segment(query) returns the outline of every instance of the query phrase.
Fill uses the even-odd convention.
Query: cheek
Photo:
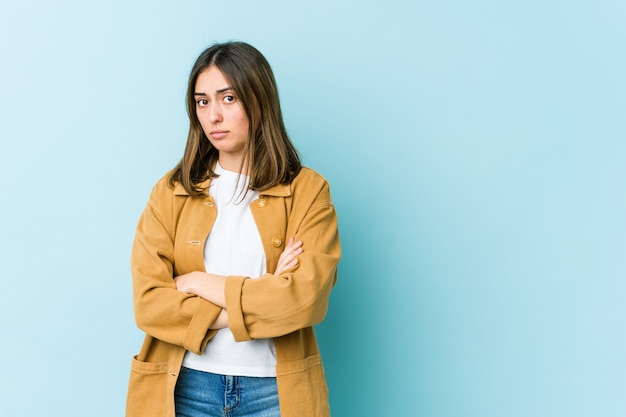
[[[237,122],[238,125],[247,132],[248,130],[249,125],[249,121],[245,111],[241,105],[237,107],[237,111],[235,115]]]
[[[249,124],[248,119],[244,117],[241,122],[242,130],[244,130],[246,133],[247,134],[249,130]]]
[[[245,112],[242,109],[241,116],[241,124],[246,127],[246,131],[247,129],[248,131],[249,123],[250,125],[249,120]]]
[[[196,112],[196,119],[198,123],[202,128],[204,130],[205,130],[205,126],[208,124],[207,121],[206,116],[204,115],[200,112]]]

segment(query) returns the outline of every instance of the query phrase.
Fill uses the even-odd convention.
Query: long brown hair
[[[275,78],[268,62],[258,50],[250,45],[242,42],[228,42],[214,44],[199,55],[190,73],[187,91],[187,108],[190,124],[186,146],[183,157],[168,177],[170,186],[179,181],[190,195],[197,197],[205,195],[206,191],[199,186],[207,178],[216,176],[213,168],[219,156],[218,150],[212,145],[202,129],[196,112],[195,87],[198,76],[209,67],[214,66],[218,68],[238,96],[249,121],[249,138],[244,149],[244,158],[240,171],[245,167],[245,171],[250,177],[250,189],[262,191],[278,184],[290,183],[302,168],[300,158],[287,133],[283,121]]]

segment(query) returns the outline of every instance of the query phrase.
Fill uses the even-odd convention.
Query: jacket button
[[[272,240],[272,245],[277,248],[281,246],[282,244],[282,239],[278,237],[274,237]]]
[[[265,207],[267,205],[267,201],[263,198],[258,201],[258,206],[261,207]]]
[[[213,207],[214,204],[212,202],[208,201],[209,202],[205,202],[204,204],[209,207]]]

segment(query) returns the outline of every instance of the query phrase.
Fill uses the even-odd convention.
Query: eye
[[[236,99],[235,98],[233,95],[226,95],[228,96],[224,96],[224,101],[227,103],[231,103],[235,102]]]
[[[208,100],[206,99],[198,99],[196,102],[198,107],[203,107],[208,105]]]

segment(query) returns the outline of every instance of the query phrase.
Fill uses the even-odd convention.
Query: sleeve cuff
[[[215,321],[220,314],[221,308],[202,299],[198,299],[199,306],[191,320],[183,341],[183,345],[185,349],[199,355],[201,355],[208,342],[216,332],[213,330],[209,330],[209,328]]]
[[[247,278],[240,276],[230,276],[226,278],[225,291],[226,307],[228,314],[229,327],[234,337],[235,341],[239,342],[252,340],[249,334],[245,324],[242,308],[242,287]]]

